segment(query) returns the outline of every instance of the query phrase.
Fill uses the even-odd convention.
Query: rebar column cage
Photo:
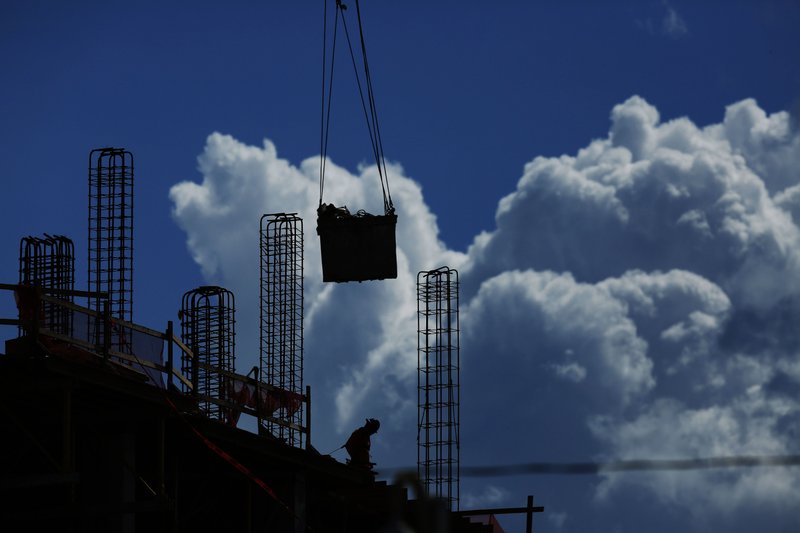
[[[130,322],[133,318],[133,210],[134,163],[132,153],[121,148],[103,148],[90,151],[89,158],[89,225],[88,239],[89,257],[88,274],[89,290],[99,295],[89,299],[89,308],[104,313],[104,300],[99,296],[102,292],[108,295],[108,310],[111,317]],[[111,348],[128,354],[131,350],[123,332],[114,330],[111,341]],[[95,338],[99,339],[102,333],[96,327]]]
[[[70,303],[75,302],[71,291],[74,291],[75,273],[74,245],[72,240],[64,236],[44,234],[44,238],[31,236],[24,237],[20,240],[19,263],[19,283],[38,286],[54,296]],[[72,336],[73,320],[72,313],[68,308],[44,301],[42,305],[42,317],[46,328],[63,335]]]
[[[303,388],[303,222],[295,213],[263,214],[260,222],[260,378],[270,385],[302,396]],[[302,447],[305,436],[302,430],[304,409],[287,409],[283,407],[274,412],[273,418],[284,423],[280,424],[268,419],[261,420],[260,424],[274,436],[292,446]]]
[[[181,361],[181,370],[184,375],[191,377],[193,391],[197,396],[200,409],[209,418],[223,420],[227,411],[213,399],[228,400],[228,379],[222,372],[234,373],[235,369],[235,304],[233,292],[218,286],[202,286],[187,292],[183,295],[180,313],[182,338],[193,353],[193,359],[183,353]]]
[[[459,509],[460,394],[459,389],[460,345],[459,340],[459,287],[458,272],[445,266],[435,270],[418,272],[417,280],[418,312],[418,436],[418,475],[428,496],[445,500],[451,511]]]

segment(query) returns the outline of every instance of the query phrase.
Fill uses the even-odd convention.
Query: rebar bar
[[[260,224],[260,374],[265,382],[279,389],[300,395],[304,394],[303,379],[303,220],[295,214],[278,213],[262,215]],[[279,424],[269,420],[261,420],[262,426],[274,436],[295,447],[302,447],[304,435],[302,430],[304,410],[281,407],[273,414],[273,418],[285,423]]]
[[[91,151],[89,157],[89,193],[88,240],[89,256],[88,275],[89,289],[99,295],[89,300],[89,308],[102,314],[104,302],[99,293],[108,294],[108,303],[111,317],[130,322],[133,320],[133,202],[134,168],[133,155],[123,148],[102,148]],[[113,331],[112,347],[120,352],[130,353],[130,343],[124,331]],[[100,331],[96,326],[95,337],[99,340]]]
[[[44,237],[27,236],[21,239],[19,258],[19,283],[37,286],[72,304],[74,299],[70,291],[74,291],[75,274],[74,243],[66,236],[44,234]],[[73,326],[72,313],[68,308],[43,301],[42,308],[43,326],[59,334],[71,336]]]
[[[182,339],[194,354],[192,359],[184,353],[181,359],[181,371],[186,376],[190,376],[194,392],[197,396],[201,411],[210,418],[220,420],[225,418],[226,412],[220,404],[212,401],[214,399],[228,400],[228,379],[222,372],[234,373],[235,369],[235,302],[233,293],[226,289],[216,286],[202,286],[187,292],[183,295],[180,313]]]
[[[451,511],[458,510],[459,504],[460,397],[459,290],[458,272],[446,266],[435,270],[419,272],[417,277],[418,319],[418,474],[428,496],[445,500]]]

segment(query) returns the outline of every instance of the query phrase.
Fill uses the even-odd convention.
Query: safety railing
[[[308,385],[305,389],[305,394],[299,394],[279,388],[258,380],[258,367],[254,367],[251,371],[257,377],[252,377],[222,370],[202,363],[195,360],[192,372],[196,374],[201,368],[206,372],[218,373],[220,381],[224,384],[222,398],[195,395],[200,401],[207,401],[221,407],[225,413],[224,422],[235,427],[242,413],[257,418],[259,427],[265,422],[269,422],[304,433],[306,448],[310,442],[311,391]],[[303,408],[305,409],[305,425],[303,426],[290,422],[291,415]],[[283,417],[275,416],[279,412]]]
[[[310,387],[302,395],[282,390],[253,378],[205,365],[195,357],[192,350],[175,334],[173,322],[169,321],[164,332],[110,316],[109,306],[105,305],[102,313],[60,298],[66,296],[107,299],[107,295],[88,291],[65,291],[20,284],[0,284],[0,290],[13,292],[18,310],[18,319],[0,318],[0,325],[18,326],[34,347],[41,347],[52,355],[79,361],[95,359],[112,363],[118,368],[122,365],[127,371],[135,372],[155,386],[181,392],[198,400],[214,403],[226,411],[224,422],[235,427],[242,412],[261,421],[267,420],[302,432],[306,438],[306,448],[310,442]],[[217,372],[226,384],[220,398],[197,395],[196,379],[201,366],[205,372]],[[300,427],[272,415],[281,409],[294,410],[305,407],[306,427]],[[192,363],[190,376],[185,376],[174,362],[189,358]],[[46,305],[48,310],[59,309],[57,325],[43,311]]]
[[[71,291],[44,289],[36,286],[0,284],[0,289],[14,292],[18,310],[18,319],[1,319],[0,324],[17,325],[21,327],[24,335],[30,337],[35,346],[40,345],[55,355],[76,359],[84,359],[93,356],[127,366],[129,370],[144,374],[155,384],[162,387],[172,387],[177,380],[191,391],[191,381],[174,366],[175,346],[189,358],[193,357],[192,353],[174,334],[172,322],[168,322],[167,330],[163,332],[111,317],[107,305],[102,313],[60,298],[66,296],[107,299],[105,294],[86,291]],[[49,309],[58,309],[58,317],[69,316],[68,321],[61,318],[56,325],[43,310],[45,306]],[[164,362],[163,354],[165,341],[167,346],[167,358]]]

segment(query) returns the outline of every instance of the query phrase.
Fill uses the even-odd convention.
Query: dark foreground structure
[[[203,416],[193,396],[157,387],[137,368],[97,356],[81,360],[56,354],[29,335],[7,342],[5,355],[0,355],[0,430],[3,434],[0,458],[0,522],[4,527],[24,527],[29,530],[120,532],[147,531],[249,531],[324,532],[377,531],[401,521],[420,531],[492,531],[447,512],[430,502],[409,501],[406,488],[373,481],[372,473],[345,465],[312,450],[289,446],[266,433],[260,436]]]
[[[491,516],[485,525],[470,522],[469,516],[493,514],[491,510],[458,510],[458,273],[443,268],[426,273],[420,287],[419,333],[421,361],[419,446],[424,450],[418,472],[399,476],[394,485],[377,481],[369,466],[346,465],[318,453],[311,444],[311,388],[303,384],[303,221],[293,213],[267,214],[260,221],[260,361],[245,375],[237,373],[235,361],[235,297],[224,287],[202,286],[184,293],[177,329],[170,320],[163,332],[133,322],[133,156],[123,148],[102,148],[89,153],[89,288],[76,291],[74,243],[65,236],[24,237],[20,244],[18,284],[0,284],[0,299],[16,302],[16,316],[0,317],[0,326],[7,340],[0,367],[0,531],[119,532],[392,532],[502,532]],[[526,508],[495,510],[527,513],[529,532],[532,513],[543,511],[529,502]]]
[[[4,530],[51,530],[83,532],[233,531],[340,532],[379,531],[403,523],[418,531],[492,531],[492,527],[469,523],[465,517],[449,512],[442,502],[409,499],[407,486],[375,482],[372,472],[349,466],[317,453],[310,444],[310,393],[298,399],[308,411],[304,431],[306,447],[295,447],[265,430],[256,435],[235,426],[240,414],[266,418],[273,409],[286,407],[270,385],[221,370],[232,391],[247,386],[258,388],[262,398],[274,398],[268,409],[236,401],[233,393],[214,398],[204,397],[191,389],[192,378],[173,366],[173,359],[192,357],[191,351],[169,328],[163,333],[108,317],[24,285],[3,285],[0,297],[16,296],[20,317],[2,320],[8,330],[20,326],[20,337],[6,341],[5,354],[0,355],[0,522]],[[155,339],[160,351],[166,347],[166,362],[151,363],[145,356],[116,352],[107,340],[122,336],[144,353],[150,348],[141,338]],[[44,304],[71,310],[68,334],[50,329]],[[94,344],[83,339],[82,330],[113,332]],[[222,409],[220,418],[208,417],[203,408],[210,400]]]

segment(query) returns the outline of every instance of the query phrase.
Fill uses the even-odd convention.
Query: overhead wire
[[[688,459],[641,459],[600,462],[538,462],[515,464],[476,466],[461,466],[460,471],[461,477],[498,477],[532,475],[598,475],[610,473],[654,471],[689,471],[740,468],[773,467],[791,467],[800,466],[800,455],[751,455],[708,457]],[[381,473],[398,473],[417,469],[414,467],[381,468]]]

